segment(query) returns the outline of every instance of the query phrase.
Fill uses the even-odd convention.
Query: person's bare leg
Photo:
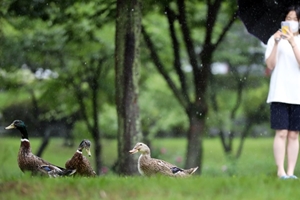
[[[299,148],[299,142],[298,138],[299,132],[295,131],[288,131],[288,137],[287,135],[288,140],[287,147],[287,175],[289,176],[294,175],[294,171],[296,164],[298,156]]]
[[[276,130],[275,135],[273,146],[274,156],[277,167],[277,174],[279,177],[287,175],[284,169],[284,163],[286,148],[286,142],[288,131],[286,130]]]

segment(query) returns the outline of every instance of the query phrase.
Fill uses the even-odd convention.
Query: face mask
[[[289,23],[290,29],[293,33],[298,32],[299,28],[299,22],[295,21],[289,21]]]

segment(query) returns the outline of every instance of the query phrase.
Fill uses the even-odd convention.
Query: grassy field
[[[36,177],[31,177],[27,174],[23,174],[18,168],[16,160],[20,142],[20,138],[0,138],[0,160],[1,164],[0,173],[0,199],[35,199],[117,199],[198,199],[295,199],[300,197],[299,180],[280,180],[276,178],[274,161],[272,151],[272,138],[254,139],[247,139],[245,143],[244,150],[240,159],[236,162],[231,161],[225,157],[218,139],[206,139],[204,142],[204,162],[201,176],[194,176],[190,178],[182,179],[159,177],[148,178],[139,176],[129,177],[119,177],[109,170],[107,174],[94,178],[87,178],[73,177],[55,179]],[[181,139],[161,139],[153,141],[153,156],[163,159],[183,167],[184,159],[185,141]],[[64,166],[65,161],[70,158],[77,147],[69,148],[64,147],[62,139],[52,139],[42,158],[61,166]],[[103,158],[104,165],[107,169],[116,161],[117,155],[116,151],[117,149],[116,142],[111,140],[106,140],[103,144]],[[30,139],[33,151],[35,153],[41,141],[38,139]],[[299,165],[298,163],[295,175],[300,175]],[[235,140],[235,145],[239,142]]]

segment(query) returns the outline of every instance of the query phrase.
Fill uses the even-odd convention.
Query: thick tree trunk
[[[124,175],[129,175],[137,173],[137,161],[136,157],[129,154],[128,152],[141,138],[139,113],[138,98],[138,82],[139,74],[138,70],[139,60],[139,49],[141,26],[141,9],[139,0],[117,0],[116,41],[115,59],[116,79],[116,99],[118,119],[118,161],[116,169],[119,174]]]
[[[195,91],[196,97],[194,103],[191,103],[187,111],[188,116],[190,125],[187,136],[188,141],[186,159],[186,168],[194,167],[198,166],[199,168],[196,173],[201,174],[202,168],[203,156],[203,141],[205,125],[205,121],[208,111],[208,107],[206,101],[206,93],[209,73],[210,71],[211,52],[209,52],[206,58],[201,58],[203,66],[200,70],[195,69],[195,74],[198,74],[198,76],[195,76]]]
[[[186,162],[185,167],[188,168],[194,167],[198,166],[199,168],[196,173],[200,174],[201,173],[202,165],[203,146],[202,137],[205,124],[204,119],[199,117],[195,115],[189,115],[189,119],[190,125],[187,136],[187,141],[188,139],[187,145]]]

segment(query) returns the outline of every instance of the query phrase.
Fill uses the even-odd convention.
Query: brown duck
[[[138,171],[143,175],[148,176],[157,175],[159,174],[174,177],[185,177],[189,176],[195,172],[198,168],[198,167],[187,169],[182,169],[165,161],[153,158],[151,158],[150,152],[150,148],[145,144],[140,142],[135,145],[133,149],[129,151],[132,154],[139,152],[141,153],[141,154],[138,160]]]
[[[28,171],[32,173],[32,175],[47,175],[51,177],[53,177],[71,175],[76,171],[74,170],[67,170],[65,169],[52,164],[33,154],[31,150],[30,143],[25,123],[23,121],[19,120],[15,120],[12,124],[6,127],[5,129],[17,129],[20,131],[21,135],[21,142],[19,151],[18,156],[18,165],[22,172],[24,172]]]
[[[91,143],[89,140],[85,139],[80,143],[80,144],[77,150],[71,159],[70,159],[65,163],[65,167],[68,169],[73,170],[75,169],[76,171],[75,175],[85,176],[88,177],[92,177],[96,176],[96,174],[94,170],[93,170],[89,161],[82,153],[83,149],[85,149],[89,156],[91,156],[90,149]]]

